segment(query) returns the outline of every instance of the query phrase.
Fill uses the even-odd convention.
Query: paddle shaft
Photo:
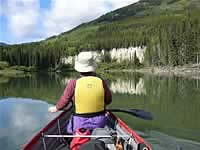
[[[153,120],[153,116],[151,112],[149,112],[139,109],[124,109],[118,108],[120,109],[106,109],[106,111],[115,112],[121,112],[126,113],[139,118],[146,120]],[[71,109],[73,105],[73,103],[71,106],[66,109],[65,107],[64,109],[62,110],[67,111]]]
[[[153,115],[149,112],[143,111],[145,110],[135,109],[107,109],[107,111],[114,112],[121,112],[129,114],[134,116],[140,118],[147,120],[153,120]]]

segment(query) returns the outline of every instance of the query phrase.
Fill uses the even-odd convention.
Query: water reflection
[[[115,81],[111,83],[110,87],[112,91],[112,92],[116,93],[127,94],[144,95],[146,95],[146,90],[144,86],[144,79],[140,78],[139,77],[139,81],[132,80],[128,80],[118,79]]]
[[[140,95],[144,95],[146,94],[146,90],[144,86],[144,79],[142,78],[136,79],[138,80],[134,79],[125,79],[117,78],[117,79],[111,82],[110,84],[110,88],[113,93],[129,94],[133,95],[131,94]],[[66,77],[63,79],[62,80],[62,84],[65,85],[69,82],[69,80],[75,79],[76,78]]]
[[[4,98],[0,100],[0,147],[6,150],[20,149],[20,148],[26,141],[28,139],[49,121],[54,118],[54,117],[59,114],[49,114],[48,111],[48,106],[49,106],[46,102],[42,101],[29,99],[15,98]]]
[[[131,74],[125,73],[127,74],[115,75],[109,74],[112,78],[105,78],[108,82],[113,93],[113,101],[111,107],[116,108],[139,108],[153,113],[155,119],[152,121],[144,121],[141,119],[135,117],[131,117],[124,114],[116,114],[132,128],[147,134],[145,137],[150,143],[155,150],[165,150],[167,149],[166,145],[170,145],[170,142],[174,147],[174,138],[181,140],[182,146],[182,150],[187,149],[192,149],[198,147],[200,150],[200,146],[193,143],[193,146],[188,140],[200,142],[200,121],[199,117],[200,113],[200,100],[199,102],[200,95],[200,91],[199,87],[200,83],[198,79],[190,79],[175,77],[166,77],[145,75]],[[0,146],[5,145],[9,148],[11,141],[20,140],[15,137],[22,135],[25,139],[40,127],[35,124],[44,124],[48,118],[47,108],[49,104],[45,103],[55,104],[57,100],[61,96],[66,85],[70,79],[75,79],[74,75],[59,76],[58,74],[52,75],[42,74],[22,79],[11,79],[0,82],[0,97],[3,96],[26,97],[36,99],[41,99],[46,102],[34,101],[35,105],[33,105],[31,99],[17,101],[15,107],[10,100],[0,100]],[[23,125],[18,116],[22,116],[26,119],[23,120],[25,125]],[[32,127],[28,128],[28,122],[33,122]],[[19,106],[18,106],[17,102],[27,103]],[[173,148],[169,147],[172,150],[178,150],[178,146]],[[18,127],[20,129],[21,135],[18,131]],[[26,117],[26,114],[33,117]],[[19,141],[15,143],[23,143]],[[40,118],[45,118],[44,120]]]

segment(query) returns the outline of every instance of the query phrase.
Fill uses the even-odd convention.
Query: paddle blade
[[[132,113],[134,114],[132,115],[136,115],[134,116],[140,117],[147,120],[153,120],[153,116],[151,112],[143,111],[145,110],[135,109],[132,109],[128,110]]]

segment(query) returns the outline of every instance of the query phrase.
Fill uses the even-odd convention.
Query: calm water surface
[[[134,129],[152,145],[153,150],[199,150],[200,148],[200,96],[200,80],[174,77],[163,77],[129,73],[125,73],[122,75],[118,74],[110,74],[105,77],[111,88],[113,95],[113,104],[108,107],[117,108],[137,108],[152,112],[154,116],[154,121],[147,121],[121,113],[117,113],[130,127]],[[48,109],[49,105],[55,104],[57,100],[61,96],[66,84],[69,80],[74,78],[75,74],[71,74],[63,76],[56,74],[46,75],[48,74],[38,74],[25,78],[10,78],[0,77],[0,147],[6,150],[17,150],[32,136],[49,121],[59,114],[52,114],[48,113]]]

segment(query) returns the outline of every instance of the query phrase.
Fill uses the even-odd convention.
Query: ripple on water
[[[181,139],[171,136],[165,134],[157,131],[151,131],[147,134],[150,135],[146,139],[151,145],[153,150],[199,150],[200,148],[200,143],[198,142],[193,141],[189,140]]]

